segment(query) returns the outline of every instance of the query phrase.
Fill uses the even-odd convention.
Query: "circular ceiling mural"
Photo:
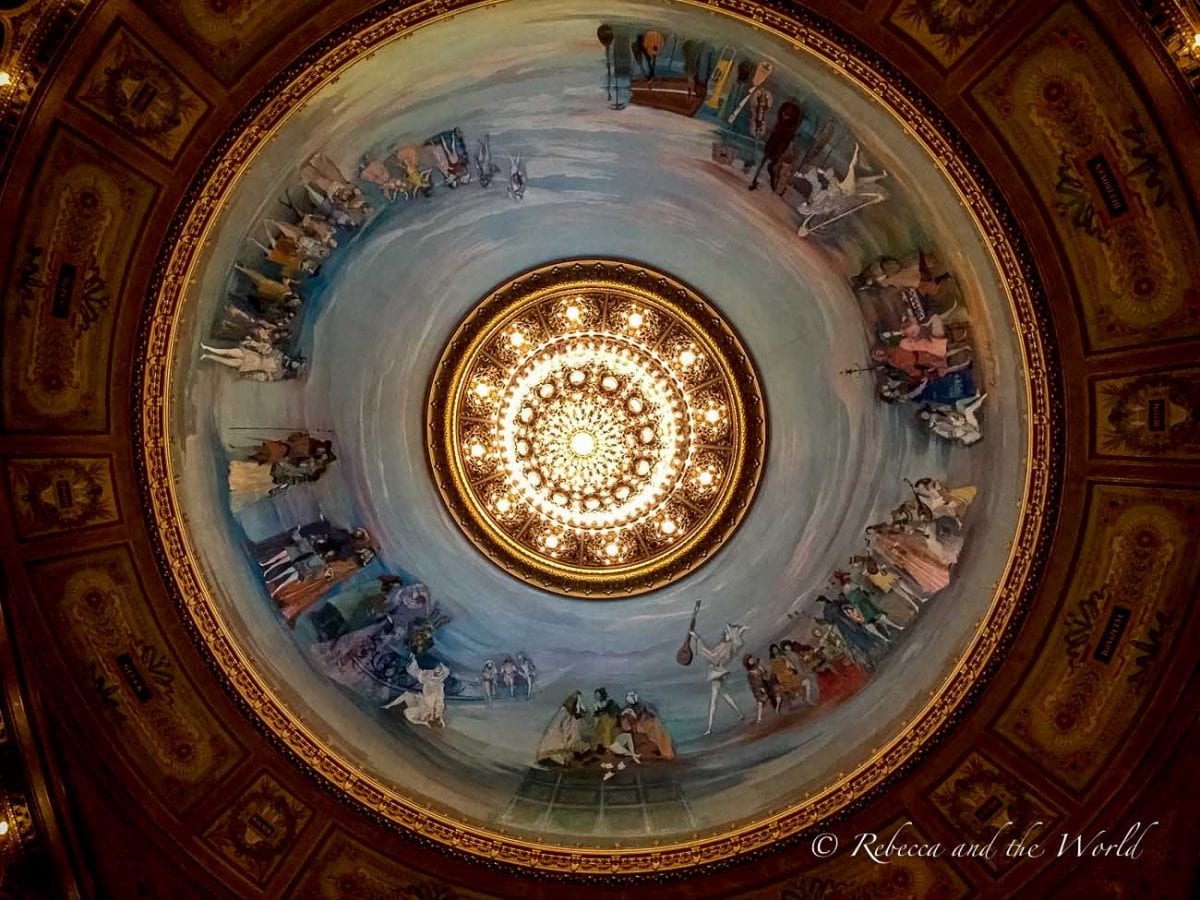
[[[619,261],[581,260],[539,268],[498,289],[474,310],[447,345],[430,388],[428,421],[432,467],[445,500],[461,526],[482,551],[517,576],[546,589],[583,597],[627,596],[654,589],[683,576],[714,553],[747,511],[761,472],[765,442],[761,389],[744,347],[708,303],[679,283],[639,265]]]
[[[302,62],[255,104],[200,177],[166,250],[142,349],[142,462],[163,558],[199,642],[266,732],[351,803],[461,851],[564,871],[616,872],[691,866],[763,847],[843,809],[897,771],[948,722],[999,650],[1038,560],[1051,454],[1050,380],[1031,285],[995,195],[922,105],[820,26],[756,8],[753,22],[708,3],[511,0],[441,16],[377,11]]]

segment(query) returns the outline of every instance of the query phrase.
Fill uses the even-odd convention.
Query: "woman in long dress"
[[[273,382],[296,378],[302,373],[304,365],[303,357],[290,357],[281,350],[263,342],[247,338],[239,346],[231,348],[219,348],[201,344],[202,350],[201,360],[208,360],[236,370],[242,378],[263,382]]]
[[[771,679],[774,684],[778,699],[778,708],[789,705],[802,696],[806,696],[804,681],[789,659],[784,654],[779,644],[771,644],[768,649],[769,671]]]
[[[536,761],[540,764],[551,764],[566,767],[577,763],[590,747],[590,742],[586,739],[587,711],[581,692],[576,690],[563,701],[543,734],[536,751]]]
[[[919,501],[927,508],[934,519],[949,518],[959,523],[978,493],[976,486],[969,485],[951,489],[939,480],[931,478],[921,478],[912,487]]]
[[[606,688],[600,687],[594,690],[592,747],[601,752],[611,746],[618,736],[620,706],[616,701],[608,696]]]
[[[272,592],[289,627],[294,627],[298,618],[338,584],[350,578],[374,559],[374,551],[368,548],[358,551],[348,559],[332,559],[315,557],[300,561],[302,570],[298,570],[294,579],[290,580]]]
[[[673,759],[675,755],[672,738],[655,710],[647,704],[641,701],[636,691],[629,691],[626,695],[626,705],[621,714],[622,728],[632,734],[635,747],[639,755],[663,759]]]
[[[962,542],[961,538],[938,538],[935,522],[912,526],[877,525],[868,527],[867,532],[871,536],[871,549],[880,559],[905,573],[928,596],[950,586],[950,567],[957,561]]]
[[[251,460],[238,459],[230,461],[228,479],[231,509],[235,513],[270,495],[277,487],[272,476],[271,467]]]

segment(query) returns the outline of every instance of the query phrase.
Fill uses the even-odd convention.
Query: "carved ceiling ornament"
[[[136,423],[141,487],[161,567],[196,642],[245,711],[284,753],[350,806],[455,853],[572,878],[667,873],[765,853],[799,837],[805,831],[864,802],[866,796],[906,770],[957,718],[996,666],[1039,577],[1056,515],[1063,413],[1050,324],[1026,249],[998,193],[973,157],[930,105],[881,59],[867,54],[822,20],[747,0],[684,1],[765,31],[826,63],[865,91],[906,126],[942,169],[974,218],[1006,290],[1018,330],[1027,395],[1028,465],[1021,515],[1006,567],[988,612],[954,670],[899,733],[828,786],[789,808],[679,843],[613,849],[572,847],[517,839],[421,806],[395,784],[384,783],[342,758],[288,707],[253,664],[204,582],[178,500],[170,448],[172,352],[202,244],[227,197],[262,145],[314,92],[384,44],[451,15],[493,4],[474,0],[439,0],[418,4],[383,3],[303,57],[248,107],[210,156],[165,238],[142,328],[135,383],[142,409]]]
[[[715,555],[747,512],[761,476],[766,444],[763,398],[753,366],[739,339],[703,298],[674,280],[637,264],[581,259],[543,267],[500,286],[475,308],[446,345],[430,386],[427,419],[430,460],[441,495],[466,535],[493,561],[533,586],[573,596],[608,598],[644,593],[682,577]]]

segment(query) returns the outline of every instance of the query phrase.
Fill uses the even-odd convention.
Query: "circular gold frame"
[[[659,875],[759,855],[861,805],[888,782],[905,772],[956,720],[994,670],[1036,588],[1056,519],[1063,448],[1061,387],[1052,326],[1025,244],[1001,195],[942,116],[889,65],[813,14],[748,0],[675,0],[762,30],[827,64],[868,94],[910,131],[951,183],[975,222],[1006,289],[1020,344],[1027,391],[1028,465],[1017,530],[991,605],[959,663],[899,733],[829,785],[792,806],[725,830],[666,845],[608,849],[572,847],[519,839],[432,810],[343,759],[328,741],[294,713],[257,669],[205,583],[178,498],[171,449],[171,388],[182,313],[205,241],[229,193],[258,152],[294,110],[357,61],[391,42],[442,19],[511,0],[386,0],[305,54],[250,104],[207,158],[166,235],[143,317],[135,365],[133,426],[143,503],[160,568],[194,640],[239,707],[283,754],[338,797],[364,814],[452,852],[484,861],[573,877],[609,878],[645,873]]]
[[[660,588],[684,576],[717,553],[745,517],[760,481],[766,454],[766,421],[762,391],[752,361],[737,334],[698,293],[672,277],[635,263],[615,260],[581,259],[548,265],[526,272],[492,291],[461,323],[445,347],[428,389],[426,426],[430,465],[440,494],[461,529],[480,551],[510,574],[540,588],[573,597],[600,599],[632,596]],[[494,523],[480,502],[462,458],[460,435],[463,397],[471,370],[497,332],[518,315],[561,293],[613,292],[635,297],[650,308],[662,310],[682,323],[703,342],[709,357],[716,363],[730,399],[732,426],[730,464],[715,503],[706,511],[702,523],[671,549],[607,569],[554,561],[537,554]]]

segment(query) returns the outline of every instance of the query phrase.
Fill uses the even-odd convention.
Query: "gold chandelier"
[[[578,597],[627,596],[652,590],[687,574],[721,547],[744,516],[760,480],[766,447],[764,404],[756,373],[738,337],[709,304],[695,292],[663,274],[633,263],[582,259],[537,269],[500,286],[477,305],[446,345],[430,386],[427,423],[430,461],[441,495],[460,527],[482,552],[515,576],[547,590]]]

